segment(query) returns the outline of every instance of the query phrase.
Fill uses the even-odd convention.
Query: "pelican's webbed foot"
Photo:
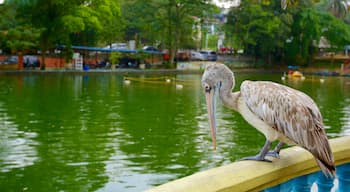
[[[280,159],[280,156],[279,155],[280,151],[284,144],[283,142],[279,142],[276,146],[274,150],[267,152],[266,156],[268,156]]]
[[[240,160],[252,160],[259,161],[272,162],[271,160],[265,159],[265,157],[269,151],[271,144],[272,143],[268,140],[267,139],[263,147],[258,155],[249,157],[246,157]]]
[[[269,151],[266,155],[266,156],[270,156],[271,157],[280,159],[279,152],[278,152],[274,150],[273,151]]]
[[[260,161],[269,162],[273,162],[270,160],[264,158],[266,157],[262,157],[262,156],[258,154],[259,155],[247,157],[240,159],[243,160],[249,160]]]

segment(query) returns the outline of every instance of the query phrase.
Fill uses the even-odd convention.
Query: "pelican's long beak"
[[[216,103],[215,98],[216,90],[214,89],[209,90],[211,91],[207,91],[205,92],[206,100],[208,115],[210,127],[211,129],[212,139],[214,150],[216,150],[216,118],[215,114],[216,110]]]

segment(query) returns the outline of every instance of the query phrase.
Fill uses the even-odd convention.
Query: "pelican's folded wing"
[[[292,141],[310,151],[315,157],[321,168],[328,174],[333,174],[335,169],[333,157],[326,134],[323,128],[323,123],[321,114],[318,108],[312,99],[304,93],[286,86],[271,82],[265,81],[244,81],[241,85],[241,94],[249,109],[262,120]]]

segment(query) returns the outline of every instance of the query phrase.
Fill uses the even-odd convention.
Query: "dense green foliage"
[[[124,0],[117,1],[113,0],[96,0],[92,1],[82,0],[36,0],[32,1],[20,0],[7,0],[0,8],[4,12],[16,21],[17,26],[22,26],[23,23],[29,24],[31,28],[37,30],[39,34],[37,41],[37,45],[44,53],[48,50],[53,49],[58,45],[85,45],[92,46],[109,44],[119,41],[125,41],[135,39],[139,48],[143,44],[153,45],[168,50],[172,59],[178,49],[186,47],[195,48],[193,40],[196,31],[193,27],[197,21],[199,23],[203,22],[203,18],[208,16],[215,7],[206,0],[153,0],[149,1],[133,0],[128,1]],[[0,22],[2,32],[5,33],[12,27],[6,23],[7,19],[3,17]],[[12,46],[7,48],[13,50]],[[24,22],[17,22],[18,19]]]
[[[47,50],[53,50],[59,45],[68,45],[104,46],[117,42],[126,42],[130,40],[135,40],[137,48],[141,48],[145,45],[150,45],[169,52],[171,63],[179,49],[202,49],[206,39],[214,48],[217,36],[208,36],[208,22],[212,22],[213,15],[221,12],[216,6],[212,5],[210,0],[151,0],[147,1],[139,0],[58,0],[6,0],[4,4],[0,5],[1,16],[0,21],[0,45],[2,50],[9,53],[28,52],[40,49],[44,57]],[[225,32],[225,44],[232,47],[236,50],[243,49],[245,54],[268,63],[308,64],[312,61],[312,57],[317,51],[317,45],[322,36],[329,41],[330,49],[341,50],[350,42],[349,16],[343,0],[322,1],[312,0],[242,0],[240,6],[231,8],[227,16],[227,23],[220,30]],[[72,51],[67,50],[67,58],[71,58]]]
[[[0,7],[0,11],[2,12],[0,20],[0,45],[5,51],[13,53],[22,52],[30,52],[32,49],[37,48],[38,42],[38,38],[41,30],[33,28],[30,24],[26,23],[23,19],[19,18],[15,18],[16,13],[15,4],[9,4],[6,12],[4,7]]]
[[[200,25],[206,17],[215,11],[215,7],[208,3],[211,1],[205,0],[152,0],[148,1],[138,0],[130,0],[128,1],[124,0],[122,4],[123,19],[125,20],[126,26],[125,34],[127,39],[136,39],[137,42],[142,42],[150,44],[169,51],[171,62],[173,59],[175,54],[179,48],[196,48],[197,41],[195,43],[193,36],[195,36],[196,30],[193,26]]]
[[[311,63],[313,54],[317,53],[317,46],[321,37],[327,39],[330,44],[330,49],[337,49],[342,50],[344,46],[350,43],[350,27],[342,20],[336,17],[345,18],[345,12],[341,9],[333,9],[335,5],[308,1],[293,1],[293,3],[289,3],[286,9],[282,9],[279,0],[264,1],[263,3],[258,3],[254,0],[242,0],[240,7],[232,8],[228,16],[228,22],[226,28],[226,34],[233,37],[233,47],[236,49],[243,49],[245,54],[264,59],[266,63],[283,63],[304,65]]]
[[[1,42],[13,52],[19,49],[25,49],[39,47],[42,52],[44,57],[47,50],[55,49],[59,45],[67,45],[67,47],[74,43],[81,45],[95,45],[100,42],[105,43],[110,43],[118,38],[122,27],[121,23],[120,8],[118,1],[108,0],[89,1],[79,0],[36,0],[32,1],[18,0],[8,0],[0,7],[7,17],[2,17],[0,23],[0,27],[7,40],[10,35],[11,43]],[[32,30],[33,34],[27,33]],[[41,67],[45,68],[45,64]],[[15,32],[12,32],[14,27]],[[66,56],[71,58],[71,55]],[[7,18],[11,19],[9,22]],[[15,43],[19,41],[20,43]]]

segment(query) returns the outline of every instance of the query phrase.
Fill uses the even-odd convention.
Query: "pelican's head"
[[[206,97],[206,101],[209,119],[209,123],[211,128],[212,138],[214,149],[216,149],[216,119],[215,115],[216,107],[216,96],[219,91],[221,92],[222,90],[231,91],[235,84],[234,79],[233,73],[226,65],[222,64],[211,64],[207,65],[204,73],[202,77],[202,85]]]

